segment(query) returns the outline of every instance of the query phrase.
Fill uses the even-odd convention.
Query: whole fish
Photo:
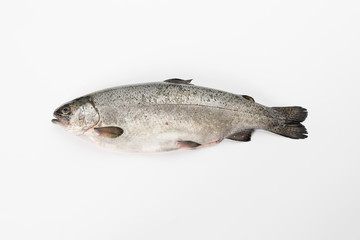
[[[221,142],[224,138],[239,141],[250,141],[251,136],[255,129],[263,129],[287,137],[295,139],[303,139],[307,137],[307,130],[301,123],[307,118],[307,110],[299,106],[287,107],[269,107],[256,103],[251,96],[234,94],[223,91],[202,87],[191,84],[191,80],[170,79],[163,82],[158,82],[124,86],[107,89],[89,94],[69,102],[55,110],[52,122],[61,126],[72,133],[83,137],[104,147],[132,152],[152,152],[167,151],[185,148],[194,149],[214,145]]]

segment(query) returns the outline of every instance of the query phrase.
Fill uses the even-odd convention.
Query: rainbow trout
[[[269,107],[256,103],[253,98],[246,95],[240,95],[198,86],[191,84],[191,80],[170,79],[163,82],[149,83],[116,87],[92,93],[76,99],[65,104],[55,110],[52,122],[75,134],[87,139],[104,147],[131,152],[154,152],[174,150],[184,148],[195,149],[220,143],[224,139],[247,142],[251,140],[251,136],[255,129],[263,129],[287,137],[295,139],[303,139],[307,137],[307,130],[301,123],[307,118],[307,110],[299,106],[287,107]]]

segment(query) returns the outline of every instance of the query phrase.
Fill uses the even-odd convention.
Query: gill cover
[[[81,135],[87,130],[95,126],[99,121],[100,117],[96,109],[92,100],[88,95],[84,97],[78,98],[65,104],[60,107],[54,112],[54,117],[57,119],[52,119],[53,123],[59,124],[67,130],[77,135]]]
[[[70,104],[73,114],[73,115],[70,119],[70,125],[78,127],[76,128],[81,131],[81,133],[93,127],[98,123],[100,118],[98,113],[91,98],[92,97],[85,96],[87,97],[83,97],[73,100],[74,101]]]

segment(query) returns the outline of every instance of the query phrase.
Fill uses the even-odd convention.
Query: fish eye
[[[70,108],[67,106],[66,106],[62,108],[61,112],[64,114],[69,114],[70,112]]]

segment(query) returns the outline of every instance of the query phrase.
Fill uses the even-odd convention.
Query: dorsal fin
[[[166,80],[164,82],[179,84],[187,84],[191,85],[191,81],[194,79],[185,80],[177,78],[174,78]]]
[[[247,95],[242,95],[242,97],[250,101],[255,102],[255,100],[251,97]]]

